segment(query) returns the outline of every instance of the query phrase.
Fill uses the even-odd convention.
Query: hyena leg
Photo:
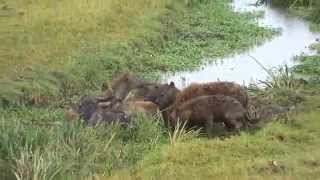
[[[239,122],[235,120],[229,120],[225,122],[224,123],[226,127],[227,131],[239,130],[241,128],[242,124]]]
[[[102,121],[103,123],[103,114],[102,110],[96,110],[98,111],[94,112],[90,119],[87,121],[87,125],[88,127],[92,127],[96,126],[96,125],[101,123]]]
[[[229,132],[233,130],[234,128],[233,124],[229,122],[224,122],[227,132],[228,130]]]
[[[232,120],[229,120],[226,122],[225,123],[227,130],[228,131],[233,131],[235,130],[236,132],[240,132],[240,128],[242,127],[242,123],[234,119],[230,119]]]
[[[212,132],[213,134],[212,130],[213,132],[214,118],[213,116],[209,116],[206,121],[206,122],[205,126],[208,137],[212,137],[213,136]]]

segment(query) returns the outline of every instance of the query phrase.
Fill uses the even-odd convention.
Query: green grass
[[[305,100],[294,109],[298,111],[288,115],[286,119],[279,119],[254,132],[243,132],[238,136],[231,136],[224,139],[199,137],[196,132],[188,132],[180,129],[170,135],[156,119],[145,116],[139,116],[133,124],[126,130],[116,125],[104,127],[87,128],[78,123],[70,124],[64,120],[63,110],[54,108],[14,108],[0,110],[0,163],[0,179],[14,179],[14,177],[26,179],[75,179],[87,177],[94,177],[98,179],[214,179],[218,177],[224,179],[263,179],[267,178],[272,179],[315,179],[319,177],[320,155],[318,150],[320,146],[319,135],[320,98],[318,90],[319,86],[314,85],[300,90],[305,92]],[[277,90],[289,87],[283,86],[275,86]]]
[[[320,73],[320,67],[319,69],[320,61],[320,57],[319,55],[316,55],[312,56],[303,56],[299,57],[299,61],[302,62],[294,68],[295,72],[302,74],[309,75],[319,75]]]
[[[294,72],[304,75],[311,76],[319,76],[320,74],[320,67],[319,69],[320,61],[320,43],[316,43],[312,45],[309,47],[317,53],[313,55],[303,55],[296,57],[296,61],[299,62],[294,68],[293,67]]]
[[[8,69],[15,69],[19,72],[27,66],[42,64],[49,68],[61,68],[80,51],[84,51],[90,54],[99,54],[104,51],[110,46],[110,42],[120,42],[127,41],[141,35],[149,35],[159,23],[155,19],[166,14],[166,6],[173,6],[173,1],[164,0],[150,1],[146,0],[128,1],[94,0],[90,1],[82,0],[65,0],[57,2],[49,0],[40,1],[36,0],[23,1],[13,0],[5,0],[0,2],[2,7],[0,13],[4,15],[1,19],[1,30],[7,33],[2,38],[1,49],[3,49],[0,60],[1,64],[1,75],[7,75]],[[4,9],[3,6],[8,6]]]
[[[11,20],[0,24],[9,34],[3,37],[5,44],[1,49],[11,49],[0,54],[6,55],[0,60],[2,67],[0,68],[5,77],[0,80],[1,90],[1,98],[13,103],[45,104],[55,101],[65,101],[77,94],[99,89],[102,82],[109,80],[117,72],[123,70],[129,70],[148,77],[154,77],[166,71],[173,71],[197,68],[202,62],[204,57],[216,58],[243,50],[272,36],[273,31],[260,27],[253,21],[253,15],[245,14],[239,14],[232,12],[226,1],[218,0],[199,2],[194,0],[192,4],[181,1],[159,0],[155,1],[140,0],[136,2],[119,1],[102,1],[96,0],[89,3],[85,1],[63,1],[57,4],[59,12],[56,17],[56,9],[51,7],[49,1],[31,1],[22,7],[26,11],[21,20],[18,16],[7,17]],[[61,72],[59,77],[48,74],[49,70]],[[5,72],[6,68],[14,73]],[[23,100],[14,98],[23,96]],[[9,26],[8,22],[17,26]],[[53,78],[57,81],[47,81]],[[15,7],[14,3],[8,7]],[[30,41],[24,41],[29,37]]]
[[[319,26],[320,20],[320,0],[275,0],[271,2],[273,5],[286,7],[290,8],[291,12],[292,12],[295,14],[305,18],[312,21],[313,22],[318,24]]]
[[[208,144],[205,139],[195,139],[196,133],[183,134],[183,131],[169,135],[162,125],[150,117],[140,117],[126,130],[115,125],[106,127],[86,128],[80,124],[68,124],[65,120],[62,107],[77,101],[79,96],[86,94],[97,94],[102,83],[109,80],[118,71],[129,70],[152,79],[165,71],[173,71],[196,68],[201,64],[204,57],[221,57],[244,50],[272,36],[274,32],[257,26],[251,14],[239,14],[232,12],[228,5],[228,1],[219,0],[205,1],[175,1],[171,0],[105,1],[100,0],[62,1],[55,3],[49,0],[41,1],[34,0],[24,1],[20,4],[15,1],[0,1],[0,28],[4,33],[0,33],[0,50],[0,87],[0,102],[4,107],[0,109],[0,179],[77,179],[95,176],[108,177],[124,169],[131,169],[140,164],[155,162],[153,156],[161,162],[161,152],[170,154],[170,148],[183,149],[182,143],[194,150],[193,143],[188,145],[190,138],[195,145]],[[191,155],[188,149],[181,157],[183,161],[184,155]],[[230,141],[226,141],[225,147],[231,147]],[[224,143],[219,140],[211,140],[215,142]],[[8,4],[7,9],[3,4]],[[209,149],[204,148],[204,153]]]
[[[90,128],[83,127],[80,123],[72,124],[68,124],[65,120],[62,111],[53,109],[30,109],[18,108],[20,109],[1,110],[0,127],[1,132],[0,141],[0,179],[13,179],[14,175],[19,179],[48,179],[51,177],[58,179],[85,177],[98,173],[109,175],[113,170],[125,168],[132,165],[143,157],[146,152],[156,148],[160,144],[167,141],[164,131],[156,119],[144,116],[139,117],[129,128],[125,129],[115,125],[113,126]]]
[[[213,139],[209,140],[205,138],[195,139],[185,142],[176,143],[175,146],[164,146],[159,150],[149,153],[139,164],[128,170],[123,170],[114,175],[111,179],[215,179],[219,177],[219,179],[316,179],[320,176],[319,172],[320,162],[320,154],[318,150],[320,146],[319,136],[320,120],[319,122],[320,111],[315,109],[311,112],[300,113],[299,115],[292,114],[288,123],[280,122],[272,122],[262,129],[254,133],[243,133],[239,136],[236,136],[225,139]],[[315,102],[320,97],[312,97],[309,101]]]
[[[298,57],[300,63],[290,69],[286,67],[281,67],[276,72],[270,71],[271,77],[263,84],[267,87],[262,90],[256,91],[253,95],[279,103],[283,103],[290,108],[295,107],[286,116],[275,119],[258,130],[251,132],[243,132],[238,136],[233,136],[221,139],[194,138],[187,141],[177,142],[173,145],[163,145],[161,149],[157,149],[151,152],[134,166],[128,169],[118,171],[112,177],[107,179],[221,179],[311,179],[318,179],[320,175],[320,154],[318,150],[320,147],[319,133],[320,123],[320,105],[319,82],[311,82],[305,85],[296,80],[296,73],[307,75],[312,75],[319,78],[319,74],[317,70],[316,61],[318,60],[319,49],[318,45],[313,45],[312,48],[318,51],[318,54],[311,56],[304,56]],[[294,95],[302,95],[302,100],[297,103],[290,102]],[[309,61],[314,64],[308,65]]]

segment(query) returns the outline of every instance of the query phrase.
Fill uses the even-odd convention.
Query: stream
[[[210,82],[219,80],[224,81],[231,81],[246,85],[259,80],[264,80],[268,78],[268,74],[252,57],[258,60],[264,67],[269,68],[275,67],[286,64],[290,67],[295,63],[293,59],[294,57],[303,53],[308,54],[313,53],[309,50],[308,46],[316,42],[316,39],[320,37],[320,33],[314,33],[310,31],[308,23],[304,19],[287,14],[284,9],[273,7],[267,4],[258,7],[253,5],[257,0],[234,0],[231,7],[237,12],[264,11],[264,16],[257,19],[259,25],[269,27],[281,29],[281,34],[277,35],[273,38],[244,52],[227,57],[214,60],[211,64],[205,63],[197,71],[186,71],[167,74],[163,77],[168,82],[173,81],[178,88],[183,88],[191,83],[195,82],[199,83]]]

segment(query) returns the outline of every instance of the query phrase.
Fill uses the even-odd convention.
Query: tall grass
[[[310,17],[314,22],[319,23],[320,23],[320,0],[315,0],[314,5],[312,9],[312,11]]]
[[[169,139],[160,124],[151,117],[139,117],[129,128],[124,129],[116,125],[85,128],[79,123],[72,125],[65,123],[62,107],[71,103],[80,95],[91,93],[97,94],[103,81],[108,80],[117,72],[125,68],[153,79],[155,72],[171,71],[197,67],[201,63],[200,59],[205,56],[218,57],[246,48],[263,39],[271,36],[271,32],[254,24],[250,16],[233,13],[225,0],[206,1],[194,0],[187,1],[183,0],[176,1],[170,0],[107,1],[97,0],[89,1],[83,0],[59,1],[39,0],[17,1],[5,1],[8,6],[1,4],[0,13],[5,13],[5,17],[1,19],[0,28],[6,35],[0,34],[0,69],[2,78],[0,82],[0,102],[6,106],[12,103],[16,105],[8,108],[0,108],[0,179],[28,178],[33,179],[76,179],[89,177],[96,174],[108,176],[116,170],[130,167],[161,145],[169,143]],[[172,136],[171,140],[177,142],[189,137],[181,131]]]
[[[23,179],[65,179],[66,177],[73,179],[89,176],[97,173],[99,174],[110,175],[114,170],[124,168],[133,165],[144,156],[144,154],[154,149],[162,143],[166,142],[165,134],[162,128],[156,120],[146,116],[140,116],[132,123],[128,129],[124,129],[117,125],[105,126],[100,126],[93,128],[84,128],[81,123],[71,124],[67,124],[64,119],[63,114],[60,110],[36,109],[17,109],[15,110],[1,110],[0,125],[1,136],[0,137],[0,179],[8,179],[12,178]]]
[[[276,5],[289,6],[287,7],[300,6],[310,7],[318,0],[280,0],[282,1],[278,0],[273,0],[272,3]]]
[[[190,130],[186,129],[187,121],[182,122],[178,121],[177,121],[176,125],[173,127],[175,127],[173,131],[169,131],[169,136],[170,144],[173,145],[173,146],[179,142],[181,142],[199,136],[200,132],[200,129],[196,130]]]
[[[313,21],[317,23],[320,23],[320,0],[274,0],[270,2],[275,5],[287,7],[292,8],[301,8],[301,7],[306,8],[308,9],[305,9],[303,14],[306,14],[307,17]]]
[[[308,82],[306,80],[298,78],[297,74],[294,72],[293,68],[290,68],[286,65],[282,65],[284,66],[275,67],[271,69],[264,69],[269,73],[269,77],[265,80],[260,80],[256,83],[250,84],[248,88],[252,99],[258,100],[262,102],[267,103],[277,104],[290,109],[294,107],[298,104],[305,100],[303,92],[304,92],[305,86]],[[249,112],[255,112],[254,108],[249,110]],[[251,117],[255,117],[254,115]]]
[[[286,89],[293,89],[298,87],[299,85],[297,81],[297,79],[291,69],[286,65],[273,69],[275,70],[272,71],[272,75],[268,80],[264,81],[259,81],[263,84],[268,88],[277,89],[285,88]]]
[[[190,141],[177,143],[173,146],[168,145],[147,155],[140,164],[128,170],[123,170],[118,172],[112,177],[107,179],[218,179],[258,179],[319,179],[319,166],[320,154],[318,150],[320,146],[319,135],[319,131],[320,123],[319,119],[320,111],[315,108],[319,105],[319,101],[320,95],[315,95],[299,106],[305,108],[308,112],[292,113],[292,120],[288,122],[280,121],[274,121],[268,124],[261,129],[255,132],[244,132],[237,136],[221,139],[207,139],[203,138],[193,139]]]
[[[274,89],[283,89],[281,88],[287,89],[291,89],[296,88],[299,84],[292,69],[293,68],[290,68],[286,65],[275,67],[271,69],[266,68],[259,60],[254,57],[250,55],[248,56],[253,60],[269,75],[267,79],[268,80],[259,80],[259,83],[265,87],[267,88]]]

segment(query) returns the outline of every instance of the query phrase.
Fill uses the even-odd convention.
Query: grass
[[[128,129],[124,129],[116,125],[106,127],[102,126],[91,128],[83,127],[81,123],[69,124],[65,121],[63,113],[59,110],[39,109],[28,109],[20,108],[13,110],[1,110],[0,127],[1,131],[0,144],[0,156],[1,162],[0,179],[14,179],[14,175],[17,179],[74,179],[78,177],[87,177],[99,172],[108,176],[114,170],[128,167],[142,158],[146,152],[156,148],[160,144],[167,141],[162,128],[157,121],[145,116],[140,116]]]
[[[299,58],[299,62],[302,62],[294,68],[295,72],[300,73],[298,74],[311,75],[319,75],[320,73],[319,65],[320,63],[320,57],[319,55],[316,55],[312,56],[300,56]]]
[[[298,64],[292,70],[285,66],[278,68],[273,71],[270,70],[270,77],[267,81],[263,82],[265,88],[254,92],[253,95],[277,103],[285,102],[285,106],[294,107],[285,117],[278,117],[261,128],[255,131],[249,132],[243,132],[238,136],[211,139],[203,138],[195,138],[185,141],[175,142],[174,146],[164,145],[161,148],[151,152],[134,166],[128,169],[120,170],[106,179],[218,179],[310,179],[317,179],[320,175],[319,171],[320,165],[320,154],[318,150],[320,146],[319,136],[320,120],[319,122],[320,112],[320,97],[318,92],[319,84],[312,82],[307,84],[301,83],[297,78],[296,73],[292,72],[296,67],[303,68]],[[294,94],[298,94],[303,96],[303,100],[295,103],[291,102]],[[314,74],[317,78],[320,74]]]
[[[144,34],[146,35],[150,34],[149,30],[155,28],[153,23],[159,23],[153,19],[165,14],[166,6],[170,6],[171,2],[166,0],[149,1],[147,0],[140,0],[133,2],[127,1],[95,0],[91,1],[81,0],[79,1],[75,0],[55,2],[48,0],[40,1],[34,0],[21,2],[17,0],[5,1],[1,3],[9,7],[1,9],[2,13],[9,14],[1,20],[1,29],[8,33],[3,38],[2,48],[4,53],[0,60],[1,66],[1,76],[5,75],[9,72],[5,69],[17,69],[18,72],[27,66],[42,64],[49,68],[61,68],[75,55],[80,51],[84,51],[90,54],[99,54],[104,51],[110,46],[110,42],[120,42],[128,40]]]
[[[311,55],[301,55],[296,57],[297,65],[295,65],[292,69],[293,72],[298,75],[307,80],[313,84],[318,84],[319,82],[320,68],[319,70],[320,58],[320,48],[319,43],[316,43],[312,45],[309,48],[315,51],[315,54]]]
[[[224,179],[263,179],[267,178],[272,179],[315,179],[319,177],[320,155],[318,151],[320,144],[318,130],[320,126],[318,119],[320,112],[319,107],[320,95],[317,91],[319,86],[313,84],[312,88],[305,86],[301,90],[305,92],[305,101],[297,107],[298,111],[289,114],[287,119],[281,119],[275,120],[264,127],[254,132],[243,132],[238,136],[210,139],[198,136],[198,132],[188,132],[183,129],[183,124],[170,135],[158,120],[144,115],[139,116],[134,123],[130,125],[128,129],[124,129],[116,125],[91,128],[83,127],[80,123],[70,124],[65,121],[63,111],[59,109],[21,107],[17,108],[1,109],[0,128],[0,179],[72,179],[85,178],[108,179],[214,179],[218,177]],[[293,86],[270,86],[276,90],[291,88]],[[287,82],[287,78],[277,78],[273,80]]]
[[[175,146],[166,146],[157,151],[151,153],[142,160],[139,164],[128,170],[122,170],[115,174],[111,179],[214,179],[218,177],[221,179],[315,179],[319,177],[320,155],[318,151],[320,144],[318,137],[320,135],[318,130],[320,126],[319,120],[320,112],[318,109],[311,112],[292,114],[291,121],[286,123],[282,122],[272,122],[262,129],[254,133],[241,133],[241,135],[225,139],[215,139],[209,140],[205,138],[195,139],[184,142],[176,143]],[[314,96],[309,101],[315,102]]]
[[[214,58],[223,56],[243,50],[272,36],[273,31],[260,27],[252,20],[254,16],[247,14],[239,14],[232,12],[226,1],[219,0],[198,2],[199,1],[182,1],[159,0],[155,1],[141,0],[136,2],[118,1],[104,1],[96,0],[88,2],[89,1],[64,1],[54,4],[49,1],[29,1],[19,8],[15,1],[6,2],[10,8],[19,9],[24,12],[22,16],[14,15],[4,18],[6,22],[0,23],[7,35],[1,38],[5,43],[1,44],[3,51],[0,58],[1,70],[3,77],[0,83],[2,87],[1,96],[6,102],[34,104],[47,104],[54,101],[69,101],[74,96],[85,92],[98,90],[103,82],[109,80],[117,72],[123,70],[129,70],[152,78],[166,71],[173,71],[196,68],[203,62],[203,58],[208,57]],[[23,96],[23,100],[14,98]],[[48,79],[55,79],[49,82]]]
[[[293,13],[312,21],[313,22],[319,24],[316,26],[319,26],[320,20],[320,0],[277,0],[270,2],[274,5],[279,6],[288,7]]]
[[[298,73],[302,75],[309,76],[319,76],[320,74],[319,64],[320,62],[320,43],[316,43],[312,45],[311,46],[310,48],[315,51],[315,54],[313,55],[303,55],[296,57],[296,61],[299,62],[293,69],[295,73]]]
[[[200,135],[200,129],[196,130],[187,130],[186,127],[187,122],[181,123],[183,122],[178,121],[176,125],[173,127],[175,127],[173,131],[174,132],[169,131],[169,136],[170,144],[174,146],[176,143],[190,139],[197,137]]]
[[[299,63],[291,69],[287,67],[280,67],[274,71],[270,71],[270,77],[267,81],[263,82],[265,89],[254,93],[260,97],[265,96],[270,100],[277,102],[282,101],[289,102],[292,93],[303,93],[304,99],[300,104],[294,105],[296,110],[288,114],[286,119],[281,118],[273,121],[261,129],[252,133],[244,132],[239,136],[235,136],[224,139],[214,139],[210,140],[203,138],[192,139],[186,142],[179,142],[172,146],[164,146],[162,149],[152,152],[136,165],[128,170],[122,170],[113,175],[111,179],[215,179],[219,176],[219,179],[315,179],[319,178],[320,156],[319,152],[320,142],[318,138],[320,125],[319,120],[320,115],[319,104],[320,97],[318,92],[319,82],[310,82],[306,85],[301,84],[296,78],[298,73],[305,75],[311,75],[318,78],[317,63],[319,51],[318,44],[311,47],[318,52],[316,55],[298,57]]]
[[[77,101],[78,97],[84,94],[95,94],[99,92],[100,85],[111,78],[117,72],[126,69],[152,79],[163,72],[197,68],[202,62],[204,57],[220,57],[243,50],[272,36],[273,32],[257,26],[251,14],[238,14],[231,11],[227,1],[220,0],[204,1],[193,1],[151,0],[125,1],[95,0],[91,1],[79,0],[54,2],[49,0],[7,1],[1,0],[0,5],[0,29],[5,35],[0,34],[0,61],[0,87],[0,102],[3,106],[0,110],[0,179],[74,179],[96,177],[107,178],[111,176],[117,177],[119,171],[150,165],[150,169],[159,168],[152,163],[161,162],[160,170],[167,168],[162,158],[171,153],[182,153],[167,162],[172,165],[177,163],[182,165],[189,155],[196,155],[195,164],[192,159],[187,163],[199,165],[205,162],[204,170],[212,166],[206,162],[205,153],[219,144],[224,149],[232,146],[244,148],[236,144],[237,139],[244,141],[242,136],[226,141],[219,140],[195,139],[196,134],[177,131],[170,137],[161,124],[155,119],[143,116],[139,117],[127,130],[116,125],[85,128],[80,123],[68,124],[65,120],[62,107]],[[210,163],[219,160],[217,154],[209,157]],[[198,170],[188,165],[185,170],[191,172]],[[167,171],[172,174],[181,172],[177,171]],[[184,147],[191,148],[183,152]],[[244,151],[238,151],[236,157]],[[287,128],[282,123],[280,128]],[[143,172],[137,169],[138,175]],[[260,144],[263,139],[257,140]],[[169,145],[171,140],[174,146]],[[200,152],[196,147],[200,146]]]

